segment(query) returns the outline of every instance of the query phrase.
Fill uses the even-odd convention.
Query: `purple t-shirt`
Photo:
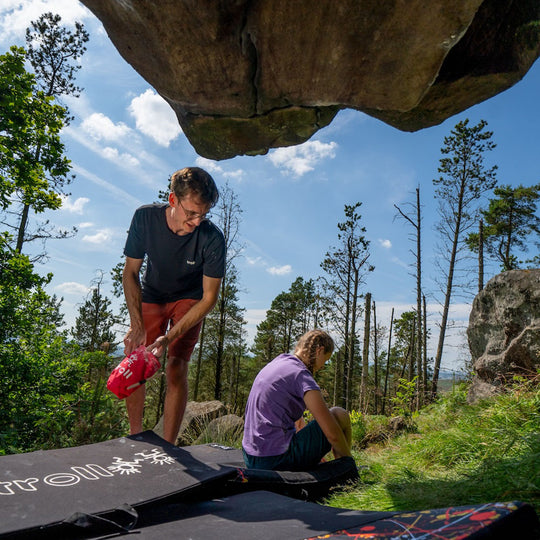
[[[304,394],[310,390],[321,390],[304,363],[294,355],[288,354],[281,354],[265,366],[258,374],[255,379],[247,401],[245,416],[244,434],[242,446],[248,455],[263,457],[280,455],[286,451],[295,432],[295,421],[301,417],[305,409]]]

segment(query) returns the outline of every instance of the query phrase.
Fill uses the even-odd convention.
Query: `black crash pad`
[[[232,463],[239,463],[239,451],[227,451],[209,446],[181,448],[170,444],[151,431],[137,435],[79,447],[4,456],[0,458],[0,537],[37,529],[42,529],[61,522],[77,512],[100,515],[105,514],[124,504],[135,507],[185,492],[191,493],[202,486],[211,488],[214,483],[222,484],[225,477],[237,475],[234,467],[218,464],[216,460],[227,461],[230,455]]]
[[[375,522],[379,519],[392,516],[391,512],[365,512],[334,508],[300,500],[265,491],[255,491],[191,504],[187,503],[169,504],[154,508],[143,520],[141,527],[136,527],[132,530],[133,538],[148,540],[179,539],[202,540],[216,539],[253,540],[259,538],[266,540],[275,540],[302,539]],[[98,536],[103,540],[112,536]]]
[[[350,483],[355,483],[359,478],[358,470],[353,457],[345,457],[322,463],[310,471],[284,471],[262,470],[243,468],[238,468],[236,477],[226,479],[227,494],[232,494],[258,490],[270,491],[302,500],[317,501],[327,497],[333,488],[345,486]]]
[[[249,540],[260,538],[267,540],[351,540],[473,540],[538,540],[540,524],[532,506],[521,503],[491,503],[473,506],[464,506],[405,513],[358,511],[330,507],[304,501],[265,491],[257,491],[191,504],[184,503],[163,505],[148,513],[132,531],[133,536],[142,540],[175,539],[206,540],[214,538],[230,538],[236,540]],[[111,535],[98,537],[103,540]]]

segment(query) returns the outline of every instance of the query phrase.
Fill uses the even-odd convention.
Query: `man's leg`
[[[146,333],[146,345],[152,344],[156,338],[165,333],[168,322],[167,314],[164,305],[156,304],[142,303],[142,310],[143,322]],[[125,399],[130,427],[130,434],[133,435],[143,431],[143,421],[145,398],[145,385],[142,385]]]
[[[167,388],[164,405],[163,426],[163,438],[172,444],[176,444],[178,433],[184,414],[187,402],[188,394],[188,360],[176,357],[169,357],[167,361],[166,373],[167,377]]]
[[[143,431],[143,417],[145,397],[145,385],[142,385],[126,398],[126,405],[130,427],[130,435],[134,435]]]
[[[167,387],[165,399],[163,419],[163,438],[175,445],[185,411],[188,397],[188,368],[191,355],[198,339],[201,326],[200,322],[169,344],[166,372],[167,380]],[[168,305],[170,312],[171,326],[177,323],[198,300],[192,299],[183,299]]]

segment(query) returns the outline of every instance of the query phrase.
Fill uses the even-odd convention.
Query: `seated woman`
[[[348,413],[340,407],[328,408],[323,399],[320,389],[313,376],[329,360],[334,348],[333,340],[325,331],[312,330],[300,337],[293,354],[281,354],[266,365],[255,378],[246,407],[244,433],[242,447],[247,468],[278,470],[306,470],[314,468],[331,449],[335,457],[351,456],[351,425]],[[307,408],[315,419],[297,431],[296,426],[303,423],[303,413]]]

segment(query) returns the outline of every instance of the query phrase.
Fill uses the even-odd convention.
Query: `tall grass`
[[[518,380],[509,393],[469,406],[466,401],[466,387],[462,386],[419,413],[413,419],[416,429],[392,438],[387,438],[386,442],[355,452],[357,463],[364,466],[360,471],[361,478],[357,485],[333,496],[328,502],[333,506],[369,510],[414,510],[501,501],[518,500],[531,503],[540,514],[540,389],[537,383]],[[369,426],[365,438],[369,439]]]

